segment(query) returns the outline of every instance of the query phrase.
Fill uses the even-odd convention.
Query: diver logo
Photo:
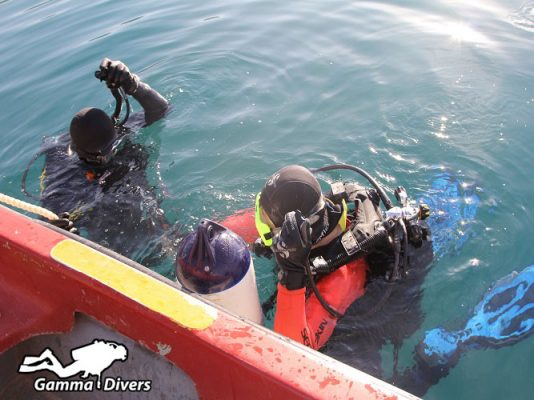
[[[266,183],[266,186],[272,186],[273,184],[275,187],[278,180],[280,177],[280,173],[276,173],[270,177]]]
[[[52,372],[63,380],[48,380],[44,377],[37,378],[34,382],[34,390],[41,392],[92,392],[95,388],[95,381],[91,379],[85,380],[79,380],[67,379],[81,374],[81,378],[86,379],[92,376],[97,376],[96,389],[107,392],[118,391],[146,392],[150,391],[152,382],[148,380],[123,380],[119,377],[106,377],[102,383],[102,373],[117,361],[125,362],[128,357],[128,350],[124,345],[110,341],[95,339],[93,342],[71,350],[72,363],[64,366],[50,348],[46,348],[39,356],[25,356],[18,370],[19,373],[31,373],[45,370]]]

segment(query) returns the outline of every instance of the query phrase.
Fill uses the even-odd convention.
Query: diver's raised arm
[[[98,78],[105,81],[110,88],[117,88],[122,87],[125,92],[135,98],[143,108],[145,113],[145,121],[147,125],[152,123],[163,117],[169,106],[167,100],[147,84],[141,81],[138,75],[131,73],[128,67],[122,61],[115,61],[105,58],[101,62]]]

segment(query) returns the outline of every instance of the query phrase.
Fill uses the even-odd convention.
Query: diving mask
[[[95,165],[104,165],[110,162],[111,159],[117,154],[121,147],[124,141],[125,135],[123,134],[116,139],[103,149],[97,152],[87,152],[81,149],[78,149],[72,142],[70,146],[69,153],[73,151],[77,153],[80,159],[90,164]]]

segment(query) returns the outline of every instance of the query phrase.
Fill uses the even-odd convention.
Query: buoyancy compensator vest
[[[424,247],[425,253],[431,252],[423,257],[427,266],[432,259],[431,232],[425,221],[430,212],[428,206],[422,204],[415,206],[410,204],[406,190],[400,186],[394,191],[399,205],[394,206],[385,193],[368,174],[362,174],[359,168],[340,164],[340,169],[353,169],[367,178],[375,188],[367,188],[356,183],[335,182],[331,186],[331,191],[327,196],[331,201],[338,204],[346,202],[349,208],[347,215],[347,228],[345,232],[326,246],[313,250],[310,257],[310,268],[313,274],[318,276],[329,273],[355,259],[365,256],[371,270],[371,276],[384,276],[388,279],[396,279],[403,276],[409,268],[413,258],[418,256],[416,250],[422,247],[424,242],[428,242]],[[317,171],[336,169],[334,165],[316,170]],[[382,200],[385,212],[379,207]]]

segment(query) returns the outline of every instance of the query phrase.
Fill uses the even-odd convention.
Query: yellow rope
[[[1,193],[0,194],[0,202],[21,209],[41,216],[50,220],[56,220],[60,218],[54,213],[44,208],[28,203],[22,201],[6,195]]]

